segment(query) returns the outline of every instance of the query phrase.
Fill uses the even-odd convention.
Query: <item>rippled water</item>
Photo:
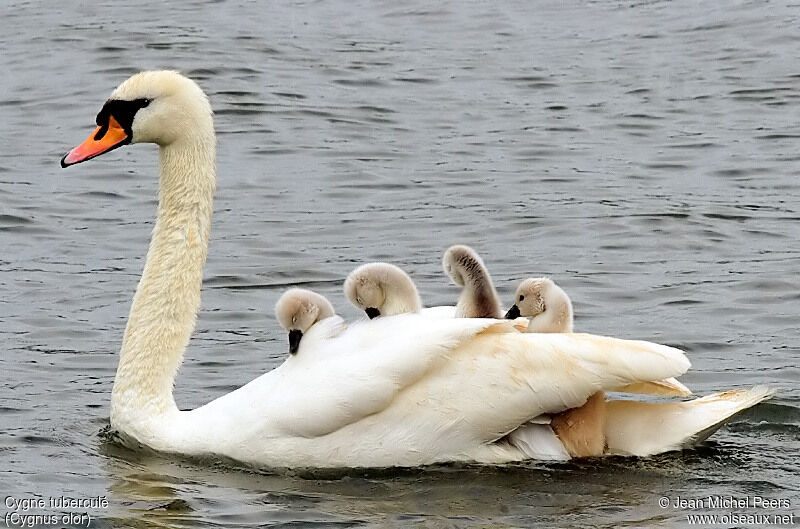
[[[800,7],[784,2],[517,2],[262,2],[190,2],[5,2],[0,8],[0,205],[0,476],[0,493],[17,497],[107,497],[109,508],[91,510],[95,527],[228,527],[395,524],[413,526],[684,526],[686,510],[658,507],[658,497],[719,494],[789,499],[798,510],[800,410],[800,281],[797,274],[800,231],[800,53]],[[457,293],[440,272],[439,255],[452,242],[470,243],[482,253],[505,300],[522,276],[550,274],[573,296],[578,330],[664,342],[687,350],[694,367],[682,380],[701,394],[765,382],[779,389],[778,397],[738,418],[699,449],[651,458],[491,468],[452,466],[399,471],[256,473],[217,462],[187,461],[124,451],[99,432],[108,424],[108,404],[121,336],[155,213],[156,153],[152,146],[133,146],[64,172],[58,159],[92,129],[95,114],[113,87],[140,68],[177,68],[198,81],[212,99],[219,136],[219,178],[211,247],[198,326],[177,383],[176,398],[182,408],[196,407],[280,363],[286,347],[271,310],[287,285],[307,284],[334,299],[340,313],[357,316],[340,296],[341,281],[357,263],[384,259],[405,267],[416,280],[427,305],[454,303]]]

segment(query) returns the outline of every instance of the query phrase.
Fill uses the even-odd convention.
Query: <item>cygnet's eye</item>
[[[356,300],[357,304],[362,305],[364,305],[363,300],[359,297],[357,295]]]
[[[297,322],[297,317],[298,316],[294,315],[292,317],[292,324],[296,324]]]
[[[524,295],[520,295],[519,297],[519,301],[523,301],[524,299]]]

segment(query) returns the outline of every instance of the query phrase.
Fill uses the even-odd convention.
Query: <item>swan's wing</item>
[[[666,396],[681,396],[685,397],[694,395],[691,390],[675,378],[672,377],[667,379],[656,381],[639,382],[612,389],[616,392],[620,392]]]
[[[281,378],[264,399],[269,399],[273,424],[283,434],[309,438],[323,436],[377,414],[398,415],[387,419],[387,427],[403,430],[415,424],[427,435],[463,435],[486,443],[499,438],[533,417],[582,405],[595,391],[647,380],[659,380],[683,373],[690,365],[681,351],[661,345],[581,334],[520,334],[510,322],[476,319],[432,319],[410,314],[358,323],[332,339],[324,326],[315,325],[302,341],[299,353],[280,367]],[[466,424],[468,432],[455,432],[447,425]]]
[[[534,417],[580,406],[595,392],[642,381],[659,380],[683,374],[690,364],[681,351],[664,346],[583,334],[539,334],[518,332],[509,321],[473,319],[431,319],[418,314],[407,314],[351,324],[342,330],[340,321],[330,318],[318,323],[303,337],[298,353],[276,369],[191,413],[216,424],[209,436],[224,436],[239,451],[252,451],[253,460],[261,460],[269,439],[279,441],[286,452],[319,458],[304,464],[350,464],[354,461],[377,466],[461,459],[506,461],[521,456],[521,452],[493,454],[508,449],[496,441]]]
[[[422,309],[420,314],[430,318],[454,318],[455,314],[456,306],[435,306]]]
[[[527,332],[528,326],[531,321],[527,318],[523,317],[519,317],[512,321],[516,329],[520,332]]]
[[[455,348],[483,332],[517,333],[509,323],[490,319],[432,319],[415,313],[356,322],[343,332],[331,331],[339,328],[339,324],[325,320],[316,324],[303,338],[297,355],[287,360],[279,369],[281,375],[276,384],[262,395],[268,400],[273,426],[284,434],[305,437],[322,436],[388,408],[400,392],[424,378],[435,364]]]
[[[456,317],[456,306],[435,306],[422,309],[420,313],[422,315],[429,318],[439,318],[444,319]],[[529,324],[529,319],[524,317],[519,317],[512,321],[512,323],[519,332],[526,332]]]
[[[425,378],[398,396],[405,408],[416,410],[405,427],[469,438],[473,442],[489,443],[504,436],[532,418],[548,413],[555,413],[580,406],[594,393],[638,382],[666,379],[683,373],[691,366],[684,354],[677,349],[642,341],[631,341],[585,334],[491,333],[483,332],[450,351]],[[431,405],[413,407],[420,400]]]

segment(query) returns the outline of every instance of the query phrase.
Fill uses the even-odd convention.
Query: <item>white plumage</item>
[[[303,338],[299,352],[280,367],[232,393],[191,412],[181,412],[180,432],[195,432],[179,440],[175,450],[186,451],[196,439],[202,443],[189,451],[213,451],[251,463],[272,466],[374,466],[415,465],[452,460],[468,460],[493,463],[529,458],[526,454],[502,438],[533,417],[579,406],[594,392],[642,379],[658,379],[681,374],[690,366],[682,352],[664,346],[588,335],[541,335],[520,333],[509,323],[477,319],[430,320],[422,315],[407,314],[346,325],[336,317],[317,322]],[[222,435],[217,435],[196,427],[214,425]],[[398,336],[405,332],[406,340],[386,341],[385,336]],[[243,431],[236,425],[252,425]],[[260,405],[243,406],[244,401]]]
[[[130,312],[111,400],[111,424],[127,445],[184,454],[224,456],[262,467],[415,465],[456,460],[498,463],[537,456],[524,448],[535,436],[523,436],[520,427],[537,416],[579,406],[599,390],[679,376],[690,366],[682,351],[656,344],[580,334],[523,334],[507,321],[442,317],[453,309],[431,309],[347,325],[335,315],[315,323],[302,338],[298,354],[243,387],[190,412],[177,410],[171,388],[195,322],[208,243],[215,177],[215,141],[210,106],[198,85],[174,72],[144,72],[131,77],[112,93],[113,101],[144,104],[125,131],[129,141],[157,143],[160,149],[160,182],[158,215],[142,276]],[[673,438],[660,448],[653,440],[629,437],[640,413],[647,428],[671,427],[683,440],[700,439],[736,411],[769,396],[755,391],[748,399],[728,393],[695,401],[688,409],[702,412],[707,421],[659,421],[660,408],[641,407],[639,412],[618,412],[621,439],[615,446],[629,453],[647,453],[684,446]],[[63,165],[79,163],[120,145],[103,142],[101,126],[87,141],[64,157]],[[117,126],[114,141],[124,132]]]

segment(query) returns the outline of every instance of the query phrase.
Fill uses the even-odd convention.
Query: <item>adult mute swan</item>
[[[502,314],[499,298],[487,269],[476,251],[465,245],[453,245],[446,250],[443,256],[442,263],[445,272],[457,286],[462,286],[462,291],[456,306],[456,318],[500,318]]]
[[[97,117],[97,130],[62,159],[63,167],[82,162],[129,143],[156,143],[159,147],[160,188],[158,214],[141,279],[132,303],[111,398],[111,425],[126,445],[180,454],[222,456],[261,467],[409,466],[455,460],[497,463],[531,458],[536,452],[525,449],[533,440],[518,430],[532,418],[579,406],[597,391],[629,383],[662,379],[683,374],[690,364],[682,352],[662,345],[582,334],[528,334],[518,332],[509,322],[489,319],[430,319],[419,313],[363,321],[343,328],[338,317],[321,319],[304,334],[301,354],[289,356],[283,364],[240,388],[192,411],[179,411],[171,388],[195,322],[208,243],[215,177],[215,139],[210,104],[196,83],[172,71],[152,71],[135,74],[115,89]],[[635,403],[641,407],[619,406],[618,415],[608,414],[621,438],[615,440],[619,452],[644,454],[679,448],[705,438],[733,414],[767,397],[770,392],[756,387],[751,391],[728,392],[680,404],[682,409]]]
[[[276,318],[281,326],[288,331],[290,354],[296,354],[299,348],[302,337],[312,326],[321,320],[334,316],[336,311],[326,297],[309,290],[298,288],[292,288],[285,292],[278,300],[275,307]]]
[[[416,287],[411,278],[400,268],[389,263],[375,262],[360,266],[351,272],[345,280],[344,289],[347,299],[358,308],[366,312],[370,320],[381,315],[387,316],[408,313],[419,313],[422,309],[422,303]]]

